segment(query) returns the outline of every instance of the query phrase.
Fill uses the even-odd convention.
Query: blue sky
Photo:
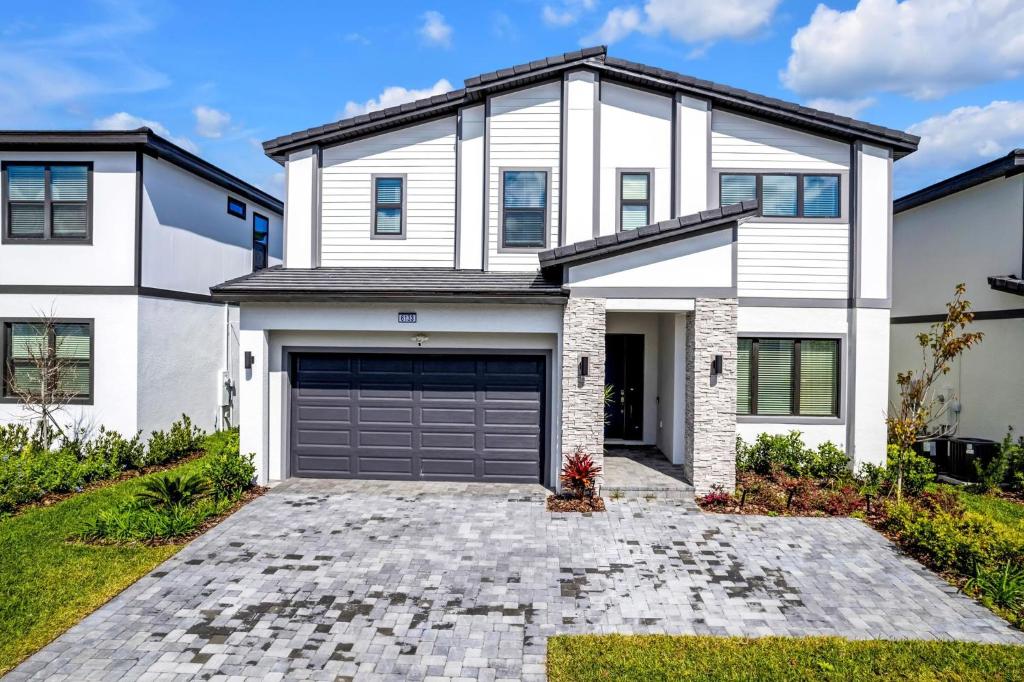
[[[614,55],[842,113],[923,135],[921,151],[896,164],[897,196],[1024,145],[1024,3],[1017,0],[826,0],[822,3],[800,0],[517,0],[502,3],[433,1],[424,3],[306,2],[184,2],[117,0],[83,0],[77,3],[45,1],[8,7],[0,31],[0,128],[82,129],[151,126],[213,162],[274,193],[282,192],[281,167],[262,156],[260,141],[419,95],[460,87],[465,77],[588,45],[606,43]]]

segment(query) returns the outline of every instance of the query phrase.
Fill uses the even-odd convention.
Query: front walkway
[[[440,676],[483,680],[543,677],[546,637],[555,633],[652,632],[734,635],[838,635],[854,638],[928,638],[1024,643],[1023,635],[895,550],[887,541],[858,520],[737,517],[702,514],[686,500],[666,498],[612,500],[607,513],[587,516],[543,512],[544,489],[528,486],[292,481],[248,505],[23,664],[9,678],[93,679],[205,677],[246,676],[256,679],[333,679],[337,676],[397,680]]]

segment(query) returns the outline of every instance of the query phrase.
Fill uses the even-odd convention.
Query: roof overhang
[[[549,280],[538,272],[502,273],[432,268],[343,268],[287,269],[275,266],[211,287],[212,300],[233,303],[378,303],[382,302],[563,304],[568,295],[559,282]]]
[[[992,180],[1010,177],[1024,172],[1024,149],[1016,149],[1004,156],[916,191],[894,201],[893,209],[895,214],[912,209]]]
[[[989,276],[987,279],[991,289],[998,291],[1024,296],[1024,278],[1018,277],[1014,275],[1006,276]]]
[[[899,159],[917,149],[919,138],[909,133],[880,126],[666,70],[608,56],[605,46],[597,46],[546,58],[466,79],[462,89],[278,137],[263,143],[265,154],[282,163],[290,153],[313,146],[329,146],[438,117],[455,114],[460,108],[481,103],[489,96],[534,83],[560,78],[564,72],[584,68],[599,72],[603,78],[637,85],[668,94],[681,93],[708,100],[715,106],[846,141],[864,141],[891,149],[895,158]]]

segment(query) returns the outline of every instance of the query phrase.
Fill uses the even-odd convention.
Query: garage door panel
[[[544,436],[543,415],[544,359],[536,356],[412,355],[326,353],[296,356],[292,366],[292,466],[294,475],[398,479],[518,481],[536,482],[540,479]]]
[[[389,423],[400,424],[412,424],[413,414],[413,409],[410,407],[386,407],[380,406],[360,405],[358,408],[358,418],[360,425]]]
[[[450,432],[437,433],[425,432],[420,434],[420,448],[423,450],[437,450],[441,451],[452,450],[466,450],[474,452],[477,446],[477,435],[475,431],[462,433]]]

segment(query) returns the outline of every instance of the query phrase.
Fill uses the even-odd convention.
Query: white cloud
[[[194,107],[193,112],[196,122],[196,131],[200,136],[213,139],[217,139],[222,137],[231,120],[231,116],[227,113],[204,105]]]
[[[419,30],[420,35],[427,44],[439,46],[447,48],[451,46],[451,41],[453,30],[451,26],[447,24],[443,15],[439,12],[431,10],[424,13],[423,16],[424,23]]]
[[[571,25],[578,21],[582,13],[593,10],[596,5],[596,0],[563,0],[559,5],[547,4],[543,6],[541,15],[543,23],[550,27],[563,27]]]
[[[798,29],[791,42],[792,53],[780,78],[787,87],[805,96],[852,98],[879,91],[897,92],[919,99],[936,98],[955,90],[990,81],[1017,77],[1024,72],[1024,3],[1017,0],[904,0],[862,0],[854,9],[841,12],[819,3],[807,26]]]
[[[82,107],[83,100],[107,95],[143,92],[166,86],[169,81],[163,74],[141,63],[131,48],[133,39],[153,28],[150,20],[129,5],[115,7],[110,4],[107,17],[92,21],[83,21],[56,31],[37,33],[34,26],[26,25],[5,34],[0,46],[0,127],[39,127],[46,124],[48,113]]]
[[[168,128],[159,122],[142,118],[122,111],[103,118],[97,119],[93,122],[93,128],[97,130],[131,130],[143,127],[148,127],[156,133],[192,153],[198,153],[198,147],[193,141],[186,137],[173,135]]]
[[[453,89],[452,84],[446,79],[440,79],[429,88],[419,89],[409,89],[399,86],[390,86],[384,89],[378,96],[361,103],[349,100],[344,107],[343,118],[349,118],[357,115],[387,108],[408,102],[448,92]]]
[[[350,43],[354,43],[366,46],[371,44],[370,39],[358,32],[350,32],[343,35],[343,40]]]
[[[581,41],[586,44],[600,43],[605,44],[612,44],[624,38],[634,31],[639,30],[642,25],[642,18],[639,10],[633,6],[626,8],[615,8],[610,11],[600,29]]]
[[[935,169],[977,165],[1007,153],[1014,148],[1024,146],[1024,101],[1006,101],[996,100],[985,106],[966,106],[957,108],[948,113],[931,117],[909,127],[908,132],[921,136],[919,150],[896,165],[914,166]]]
[[[816,98],[809,101],[805,104],[809,107],[841,115],[855,118],[861,114],[864,110],[874,105],[877,100],[872,97],[864,97],[860,98],[849,99],[833,98]]]
[[[643,6],[643,13],[635,6],[613,8],[608,14],[601,28],[582,42],[588,43],[597,40],[607,43],[616,42],[637,31],[653,36],[666,32],[673,38],[685,43],[710,43],[722,38],[743,38],[754,34],[768,25],[774,14],[780,0],[721,0],[711,3],[700,0],[650,0]]]

